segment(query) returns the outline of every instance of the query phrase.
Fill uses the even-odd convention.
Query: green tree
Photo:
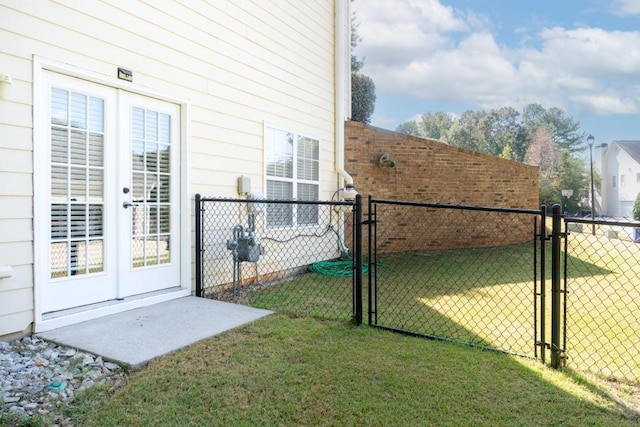
[[[412,120],[410,121],[404,122],[397,126],[395,130],[397,132],[418,137],[425,137],[420,126],[416,120]]]
[[[420,122],[420,127],[422,130],[424,137],[435,139],[446,140],[449,130],[454,122],[453,115],[442,112],[437,112],[434,114],[428,113],[423,115]]]
[[[563,110],[556,107],[546,109],[539,104],[529,104],[523,109],[522,120],[525,130],[529,136],[533,135],[538,128],[544,127],[552,134],[555,144],[559,149],[574,153],[584,151],[585,147],[584,143],[586,134],[580,131],[580,124],[576,121]]]
[[[581,207],[581,190],[587,187],[589,184],[587,169],[585,163],[581,160],[574,157],[567,151],[562,151],[554,176],[553,185],[554,194],[550,199],[545,202],[549,207],[554,203],[559,203],[569,212],[575,213],[579,211]],[[562,197],[562,190],[572,190],[572,196],[568,197]]]
[[[375,107],[376,96],[375,91],[375,85],[373,81],[370,77],[363,74],[360,71],[364,65],[364,58],[360,59],[352,52],[361,40],[358,31],[359,24],[354,13],[352,13],[351,20],[351,72],[351,119],[363,123],[370,123]]]
[[[352,93],[351,100],[352,110],[351,119],[358,122],[366,123],[370,123],[375,107],[375,102],[376,98],[375,91],[375,85],[373,81],[370,77],[360,73],[352,73],[351,78]]]
[[[633,219],[636,220],[640,220],[640,194],[639,192],[635,199],[632,211]]]
[[[424,113],[419,120],[413,120],[402,123],[396,127],[396,131],[402,133],[419,137],[443,140],[446,140],[449,130],[454,122],[452,115],[442,112],[438,112],[434,113]]]
[[[554,179],[557,172],[560,154],[555,148],[552,135],[546,128],[540,128],[534,134],[531,139],[529,147],[526,154],[525,163],[539,167],[539,198],[541,204],[546,204],[549,206],[558,201],[556,194],[557,189],[554,184]]]
[[[485,133],[482,128],[482,124],[486,117],[487,113],[483,111],[475,112],[477,111],[467,110],[457,117],[448,131],[445,141],[451,145],[478,152],[483,152],[482,150],[485,145]]]
[[[526,163],[540,167],[539,179],[540,203],[549,206],[559,202],[568,212],[576,212],[580,210],[581,192],[589,183],[586,165],[583,161],[574,157],[566,150],[558,149],[554,142],[552,133],[547,129],[543,127],[537,130],[533,136],[526,157]],[[568,197],[562,197],[562,190],[572,190],[572,195]]]
[[[491,110],[482,118],[481,125],[481,130],[483,137],[481,152],[496,156],[502,156],[507,152],[512,160],[524,161],[526,149],[526,135],[519,119],[520,113],[515,109],[511,107],[502,107],[502,108]]]

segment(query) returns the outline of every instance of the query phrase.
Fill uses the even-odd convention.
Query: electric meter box
[[[249,177],[243,175],[237,178],[237,190],[238,194],[243,195],[247,195],[251,193],[251,181]]]

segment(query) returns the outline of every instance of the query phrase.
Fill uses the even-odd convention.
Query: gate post
[[[551,367],[555,369],[562,367],[563,361],[563,350],[561,346],[560,332],[561,330],[561,240],[562,236],[561,229],[562,209],[559,204],[552,205],[552,234],[551,238],[552,246],[552,260],[551,307]]]
[[[196,296],[201,297],[203,296],[202,287],[202,242],[201,229],[202,215],[201,196],[199,193],[195,195],[195,283],[196,288],[195,290]]]
[[[362,251],[362,229],[363,225],[362,216],[362,196],[357,193],[355,200],[355,222],[354,227],[355,249],[354,257],[355,257],[355,308],[355,321],[357,325],[361,325],[363,319],[362,304],[362,264],[363,260]]]

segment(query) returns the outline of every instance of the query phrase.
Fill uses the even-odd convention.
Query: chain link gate
[[[552,276],[545,266],[551,255],[547,248],[552,240],[546,230],[546,210],[505,209],[409,202],[375,199],[370,197],[368,205],[368,250],[369,254],[368,323],[372,325],[405,333],[463,343],[474,346],[545,360],[546,349],[552,349],[552,358],[561,357],[560,342],[549,322],[558,308],[547,310],[553,292],[548,291],[547,280]],[[551,334],[555,340],[553,345],[546,343]]]
[[[566,217],[564,223],[567,238],[564,247],[564,282],[568,292],[566,337],[567,345],[567,366],[618,381],[638,384],[640,380],[640,280],[640,222],[627,220],[576,218]]]

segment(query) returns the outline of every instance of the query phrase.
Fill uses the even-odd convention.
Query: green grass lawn
[[[531,242],[519,245],[485,248],[381,255],[378,259],[377,310],[373,317],[375,324],[497,349],[531,357],[535,356],[535,331],[540,339],[541,325],[534,312],[534,302],[540,307],[541,299],[534,296],[533,275],[533,250]],[[637,382],[640,378],[640,285],[640,244],[607,239],[605,235],[593,236],[573,233],[570,240],[568,265],[567,344],[568,366],[610,377]],[[252,305],[287,313],[342,320],[351,318],[351,277],[331,277],[310,273],[279,286],[255,293],[251,301]],[[550,342],[551,288],[550,248],[547,248],[546,295],[546,342]],[[365,320],[367,295],[364,288]]]
[[[640,414],[613,399],[596,385],[568,372],[554,371],[535,361],[446,342],[418,339],[366,326],[356,327],[346,322],[273,315],[156,360],[143,370],[134,374],[126,385],[109,398],[103,397],[91,403],[95,396],[82,397],[69,413],[76,414],[76,425],[143,425],[288,426],[309,425],[340,426],[351,425],[384,426],[390,425],[495,426],[629,426],[640,424]]]
[[[449,342],[418,339],[367,326],[356,327],[348,322],[351,316],[351,277],[328,277],[313,272],[275,287],[250,293],[252,304],[281,312],[157,360],[142,371],[134,374],[127,385],[112,396],[85,394],[69,412],[75,414],[78,425],[315,425],[588,426],[640,426],[640,388],[638,383],[640,354],[637,277],[640,273],[638,245],[605,240],[600,236],[575,235],[570,242],[568,324],[568,369],[555,372],[536,360],[487,351]],[[507,247],[389,255],[378,259],[378,324],[451,338],[481,346],[494,347],[529,355],[533,352],[533,315],[532,252],[528,244]]]

